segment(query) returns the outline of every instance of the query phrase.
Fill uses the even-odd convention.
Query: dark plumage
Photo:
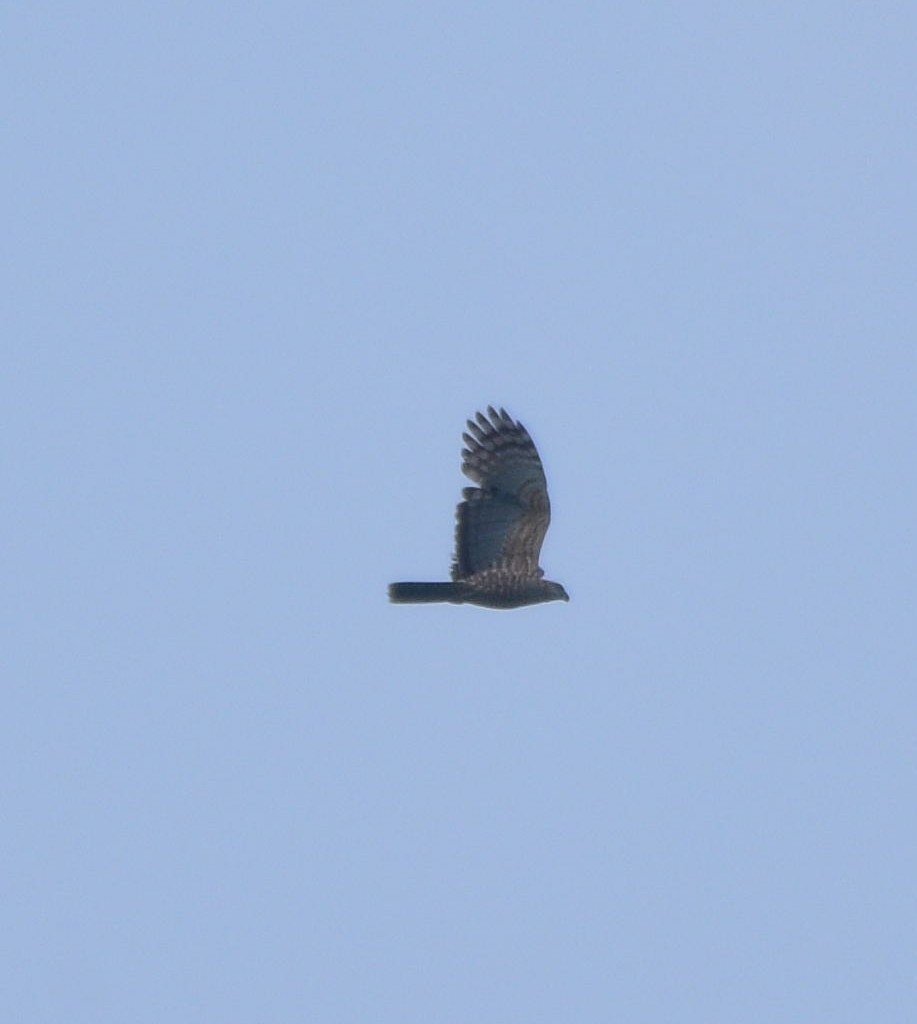
[[[506,609],[554,600],[570,600],[562,585],[545,579],[537,561],[550,520],[550,506],[542,464],[532,439],[520,422],[514,422],[506,412],[489,407],[487,415],[476,413],[476,420],[468,420],[468,432],[464,434],[462,471],[479,486],[465,488],[456,512],[455,549],[451,583],[394,583],[389,586],[389,600],[398,603],[452,602]]]

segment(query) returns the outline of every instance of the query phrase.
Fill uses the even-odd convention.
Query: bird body
[[[462,471],[479,486],[466,488],[456,511],[455,547],[451,583],[392,583],[389,588],[389,599],[396,603],[468,603],[491,608],[509,609],[552,600],[570,600],[561,584],[544,579],[538,563],[541,548],[550,520],[550,506],[542,463],[528,431],[502,409],[488,408],[487,415],[478,412],[464,435]]]

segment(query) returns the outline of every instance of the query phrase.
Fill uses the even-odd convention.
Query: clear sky
[[[3,114],[3,651],[0,1017],[19,1022],[416,1024],[889,1022],[917,1020],[917,723],[915,403],[917,384],[917,12],[907,3],[393,3],[374,4],[11,4],[3,16],[0,68]],[[463,420],[488,403],[504,405],[530,429],[545,462],[555,515],[541,563],[573,600],[514,611],[389,605],[389,580],[448,578]]]

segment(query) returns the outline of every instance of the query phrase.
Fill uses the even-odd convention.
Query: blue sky
[[[914,609],[917,85],[909,4],[390,4],[375,5],[16,5],[3,16],[4,203],[4,659],[2,881],[2,1017],[33,1022],[699,1022],[902,1021],[917,1015],[917,786]],[[389,580],[447,578],[464,419],[488,403],[504,405],[531,430],[545,463],[555,513],[541,562],[573,600],[513,612],[387,604]]]

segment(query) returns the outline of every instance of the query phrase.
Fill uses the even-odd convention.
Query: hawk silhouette
[[[503,408],[497,411],[491,406],[485,415],[478,412],[463,435],[464,442],[462,472],[480,486],[463,488],[463,501],[457,505],[452,582],[400,582],[389,584],[389,599],[396,603],[421,603],[436,602],[469,603],[491,608],[506,609],[555,600],[570,600],[562,584],[543,579],[544,574],[537,561],[550,520],[550,506],[542,463],[531,437],[521,423],[512,419]]]

